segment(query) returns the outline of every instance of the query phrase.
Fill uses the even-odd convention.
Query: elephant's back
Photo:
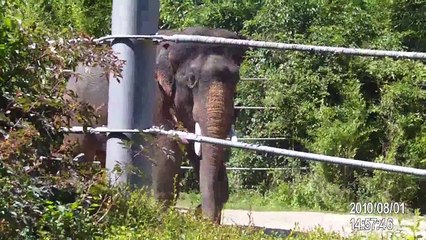
[[[71,90],[75,92],[79,101],[89,104],[94,108],[99,110],[101,115],[101,120],[102,124],[106,124],[106,120],[108,105],[108,99],[109,83],[107,75],[105,75],[103,69],[100,67],[86,67],[80,64],[76,67],[76,71],[80,76],[78,80],[74,75],[70,78],[67,84],[67,90]]]

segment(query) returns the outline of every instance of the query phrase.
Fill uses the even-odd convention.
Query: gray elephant
[[[77,96],[77,100],[83,103],[87,103],[97,110],[99,117],[98,122],[93,127],[107,125],[108,99],[109,76],[105,74],[101,67],[87,67],[81,64],[76,67],[75,72],[82,78],[77,80],[77,77],[73,75],[67,82],[66,89],[74,92]],[[64,137],[64,143],[70,144],[72,141],[78,145],[73,149],[74,156],[80,156],[78,159],[91,162],[96,160],[101,162],[101,166],[105,167],[106,145],[106,141],[107,139],[105,135],[87,134],[66,134]],[[71,118],[69,123],[71,127],[81,125],[76,118]],[[73,100],[67,93],[63,98],[67,100]]]
[[[171,69],[174,77],[174,81],[162,80],[160,76],[168,76],[172,74],[162,73],[157,75],[160,86],[164,89],[172,89],[169,95],[174,97],[177,121],[182,122],[187,131],[199,133],[206,136],[225,139],[228,135],[235,120],[234,99],[237,84],[240,78],[239,73],[240,68],[246,48],[241,47],[212,45],[192,43],[168,43],[167,47],[168,59],[158,59],[164,61],[163,65],[168,67],[160,70]],[[228,198],[228,183],[225,162],[229,156],[229,151],[223,146],[202,143],[199,150],[196,145],[189,144],[186,149],[188,156],[198,175],[202,197],[202,211],[205,216],[216,222],[220,222],[220,213]],[[221,29],[212,29],[201,27],[192,27],[183,31],[182,34],[212,36],[239,39],[238,35],[229,31]],[[201,159],[196,155],[201,155]]]
[[[94,67],[87,67],[80,64],[76,67],[75,72],[82,78],[78,80],[76,76],[72,76],[67,82],[66,89],[74,92],[77,96],[78,101],[89,104],[96,110],[99,117],[98,121],[94,126],[107,126],[108,114],[108,102],[109,80],[109,75],[104,73],[104,69],[98,66]],[[107,136],[99,134],[68,134],[64,136],[64,143],[74,142],[78,145],[73,150],[75,155],[79,155],[82,160],[89,162],[96,160],[100,161],[102,167],[105,167],[106,147]],[[176,125],[176,118],[168,113],[173,104],[172,96],[166,94],[158,84],[155,89],[156,93],[154,120],[154,125],[162,125],[166,128],[170,129]],[[167,47],[167,43],[162,43],[157,46],[157,59],[166,55]],[[75,117],[68,123],[72,126],[80,125]],[[171,34],[171,31],[158,31],[162,34]],[[161,62],[157,61],[157,68],[162,69]],[[71,100],[70,95],[66,94],[63,99]],[[162,143],[163,148],[172,143]],[[163,80],[168,79],[164,76],[160,78]]]
[[[158,84],[155,89],[156,95],[154,118],[154,124],[169,129],[177,129],[180,123],[189,131],[198,133],[207,136],[225,139],[230,131],[235,120],[234,107],[234,97],[237,84],[239,80],[239,69],[246,49],[241,47],[224,46],[189,43],[181,43],[163,42],[157,46],[156,71],[156,80]],[[228,184],[225,163],[229,156],[229,151],[225,147],[209,144],[194,145],[183,141],[186,145],[185,150],[200,182],[200,190],[202,194],[202,210],[205,216],[216,222],[220,222],[220,213],[225,203],[228,199]],[[180,149],[178,140],[172,139],[165,136],[157,136],[154,144],[153,183],[154,196],[159,200],[169,205],[178,191],[180,166],[182,161],[182,153]],[[84,66],[80,66],[75,70],[82,74],[83,80],[77,82],[73,78],[68,82],[67,89],[72,90],[78,95],[79,100],[87,103],[100,110],[99,126],[107,124],[108,82],[107,76],[101,76],[103,70],[99,68],[89,68],[86,72]],[[65,140],[78,140],[79,146],[74,152],[85,154],[85,160],[90,161],[97,158],[105,165],[105,154],[106,138],[100,135],[85,134],[81,135],[69,134]],[[195,27],[184,30],[182,34],[213,36],[232,38],[241,38],[236,34],[226,30]],[[173,35],[174,31],[160,31],[159,34]],[[72,121],[70,125],[76,125],[76,121]]]

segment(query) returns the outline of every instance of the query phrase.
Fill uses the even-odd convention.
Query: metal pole
[[[108,116],[108,127],[125,129],[134,128],[145,128],[152,125],[152,119],[154,83],[154,66],[155,56],[154,47],[151,42],[134,40],[123,38],[112,41],[112,48],[118,55],[118,57],[126,61],[122,73],[122,77],[118,82],[111,74],[109,89]],[[158,30],[159,8],[159,0],[113,0],[112,21],[112,34],[145,34],[154,35]],[[107,146],[106,167],[110,174],[111,184],[126,183],[130,180],[131,185],[135,183],[129,172],[129,167],[133,166],[132,161],[132,153],[131,149],[124,148],[122,144],[125,138],[132,139],[130,135],[115,133],[111,133],[108,137]],[[119,174],[113,171],[117,163],[123,171]],[[150,169],[141,169],[148,176],[150,176]],[[149,180],[145,183],[149,184]]]

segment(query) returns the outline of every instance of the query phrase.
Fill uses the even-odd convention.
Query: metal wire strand
[[[303,159],[329,163],[365,168],[366,169],[379,170],[398,173],[408,174],[421,177],[426,179],[426,169],[420,169],[409,167],[400,166],[382,163],[371,162],[345,158],[303,152],[255,144],[239,142],[234,142],[226,140],[203,136],[192,133],[172,130],[164,130],[155,126],[141,131],[137,129],[109,129],[105,127],[97,128],[87,128],[87,131],[95,133],[95,132],[102,133],[118,132],[127,133],[137,133],[141,132],[155,135],[157,134],[183,138],[192,141],[206,143],[216,144],[261,152],[265,152]],[[84,129],[81,127],[74,127],[70,129],[62,129],[66,132],[83,133]]]
[[[195,35],[174,34],[170,36],[162,35],[108,35],[94,40],[94,42],[99,43],[121,38],[158,41],[186,42],[210,44],[230,45],[237,46],[243,46],[257,48],[263,48],[281,50],[288,50],[310,52],[315,53],[319,53],[323,52],[327,53],[338,54],[362,56],[379,57],[404,58],[413,59],[426,59],[426,53],[422,52],[411,52],[397,51],[379,50],[355,48],[321,46],[301,44],[292,44],[276,42],[234,39],[219,37],[215,37]]]

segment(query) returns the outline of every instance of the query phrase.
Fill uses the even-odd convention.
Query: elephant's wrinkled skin
[[[167,46],[168,59],[173,70],[175,85],[174,102],[176,109],[177,120],[182,122],[186,129],[193,133],[195,125],[198,122],[202,135],[225,139],[230,131],[231,127],[235,120],[234,111],[234,98],[236,85],[240,78],[239,74],[240,66],[246,49],[240,47],[212,45],[192,43],[174,43]],[[204,215],[216,222],[220,222],[220,212],[228,198],[228,181],[225,166],[225,162],[229,154],[223,146],[202,143],[201,149],[202,161],[198,160],[194,153],[193,144],[188,145],[187,152],[196,171],[199,169],[200,190],[202,195],[202,211]],[[237,34],[221,29],[211,29],[199,27],[185,29],[181,34],[213,36],[231,38],[240,38]],[[158,79],[160,83],[165,81]]]

